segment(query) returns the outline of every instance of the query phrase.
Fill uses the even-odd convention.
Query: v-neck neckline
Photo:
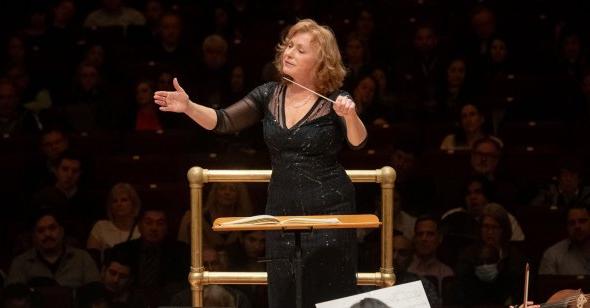
[[[305,115],[294,124],[291,127],[287,127],[286,110],[285,106],[287,86],[285,86],[282,95],[282,99],[280,103],[281,105],[281,116],[283,120],[283,125],[280,125],[283,128],[290,131],[295,128],[297,127],[305,121],[317,107],[322,97],[318,97],[311,108],[309,109]],[[280,124],[280,120],[279,123]]]

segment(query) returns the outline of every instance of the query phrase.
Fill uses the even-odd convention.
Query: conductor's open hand
[[[154,102],[161,107],[158,108],[162,111],[174,112],[181,113],[185,112],[190,101],[188,95],[184,90],[179,84],[177,78],[173,78],[173,85],[176,91],[156,91],[154,94]]]
[[[356,110],[355,108],[356,106],[353,100],[346,96],[342,96],[342,95],[337,97],[333,104],[333,108],[337,115],[338,115],[344,118],[349,118],[355,116],[356,116]]]

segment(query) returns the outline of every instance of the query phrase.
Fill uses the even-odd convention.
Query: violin
[[[546,303],[539,304],[541,308],[563,307],[564,308],[590,308],[590,304],[589,300],[590,298],[590,294],[585,294],[579,289],[575,290],[571,289],[564,289],[555,293],[548,299]]]
[[[572,289],[564,289],[555,293],[544,303],[537,305],[541,308],[590,308],[590,294],[585,294],[579,289],[576,290]],[[530,270],[529,263],[526,263],[525,269],[524,290],[524,303],[517,307],[527,308],[527,305],[529,305],[528,296],[529,278],[529,274]]]

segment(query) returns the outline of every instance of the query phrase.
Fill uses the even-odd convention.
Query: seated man
[[[33,241],[34,247],[22,254],[16,257],[12,262],[7,279],[7,283],[28,283],[33,279],[38,279],[40,278],[54,280],[58,285],[75,288],[99,279],[99,274],[95,262],[86,251],[69,246],[64,243],[64,230],[57,215],[50,211],[42,211],[34,218],[33,237]]]
[[[396,277],[396,284],[401,284],[420,280],[423,285],[429,302],[432,307],[441,307],[441,299],[433,283],[426,279],[408,271],[408,267],[412,261],[412,258],[414,254],[414,249],[411,240],[399,233],[394,235],[393,241],[394,243],[394,270]]]
[[[590,275],[590,209],[586,206],[576,206],[571,208],[567,212],[567,231],[570,237],[555,244],[547,249],[544,253],[539,266],[539,274],[554,275]]]
[[[585,185],[582,176],[583,165],[581,161],[574,157],[564,157],[560,162],[557,179],[554,183],[550,183],[545,189],[541,190],[535,198],[531,202],[532,206],[544,207],[553,210],[565,210],[572,206],[579,204],[586,206],[590,205],[590,187]]]
[[[408,272],[411,272],[421,276],[431,276],[436,277],[439,287],[439,295],[441,292],[442,280],[446,277],[453,276],[454,274],[453,270],[447,265],[441,262],[437,257],[437,250],[442,241],[442,237],[438,227],[438,220],[431,216],[425,216],[418,218],[415,224],[415,233],[413,241],[415,250],[413,259],[408,268]]]
[[[85,167],[81,156],[74,152],[65,150],[57,160],[55,172],[55,182],[51,185],[45,187],[33,195],[31,202],[32,210],[48,208],[59,212],[63,220],[63,226],[68,234],[72,236],[77,240],[79,245],[86,243],[90,229],[96,220],[102,216],[102,208],[97,206],[89,192],[81,183],[81,177]]]
[[[148,306],[141,294],[131,286],[134,278],[133,272],[131,270],[129,257],[122,254],[110,254],[107,260],[105,260],[101,273],[101,281],[104,285],[110,303],[115,307],[135,307],[140,308]]]
[[[139,216],[138,226],[141,236],[137,239],[128,241],[117,245],[110,252],[115,255],[120,254],[128,256],[131,272],[136,273],[136,278],[133,282],[133,286],[154,291],[146,295],[156,296],[150,300],[160,303],[168,303],[168,299],[182,288],[187,282],[187,278],[190,268],[189,258],[190,252],[188,245],[179,241],[167,239],[168,225],[166,212],[162,209],[153,207],[143,209]]]

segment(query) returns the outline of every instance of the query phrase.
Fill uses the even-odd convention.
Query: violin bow
[[[529,281],[529,277],[530,269],[529,264],[527,261],[525,268],[524,290],[524,299],[523,308],[527,308],[528,297]]]

